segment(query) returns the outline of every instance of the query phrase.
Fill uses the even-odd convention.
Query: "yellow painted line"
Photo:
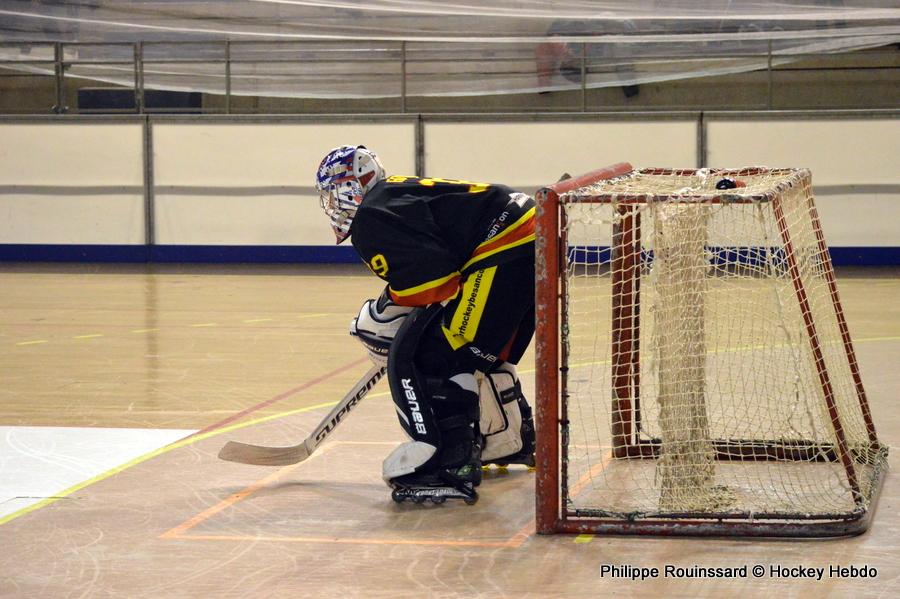
[[[862,342],[869,342],[892,341],[896,341],[900,340],[900,336],[888,336],[886,337],[873,337],[856,339],[852,339],[853,343]]]
[[[130,331],[132,333],[139,334],[143,333],[159,331],[161,329],[157,328],[149,328],[147,329],[138,329]]]
[[[322,317],[332,315],[329,313],[313,313],[309,314],[306,314],[298,315],[298,318],[311,318]]]
[[[707,355],[712,355],[726,353],[735,353],[743,351],[750,351],[764,349],[782,349],[786,347],[791,347],[789,344],[782,344],[763,346],[764,345],[750,346],[745,346],[733,348],[724,348],[707,352]],[[870,342],[900,341],[900,336],[888,336],[884,337],[870,337],[852,338],[854,344]],[[578,368],[597,365],[608,365],[612,362],[608,359],[594,361],[580,362],[568,365],[571,368]],[[528,374],[536,372],[535,368],[525,369],[517,371],[521,374]]]
[[[593,534],[580,534],[575,537],[574,542],[580,544],[590,543],[593,540],[594,536]]]
[[[243,320],[244,323],[251,323],[266,322],[271,321],[274,319],[268,318],[258,318],[256,319],[251,319]]]
[[[193,324],[189,326],[196,328],[203,327],[211,327],[218,326],[218,323],[197,323],[199,324]]]
[[[89,339],[102,337],[105,335],[101,334],[88,334],[86,335],[81,335],[71,337],[74,339]]]
[[[49,342],[46,340],[31,340],[33,341],[29,341],[19,342],[15,344],[18,346],[25,346],[30,345],[43,344]]]
[[[338,402],[331,402],[318,404],[244,422],[230,425],[201,434],[190,436],[150,452],[55,494],[51,497],[0,518],[0,525],[4,524],[29,513],[56,502],[93,484],[102,481],[141,463],[175,449],[191,445],[197,442],[229,432],[271,420],[299,413],[308,412],[327,407],[333,407]]]

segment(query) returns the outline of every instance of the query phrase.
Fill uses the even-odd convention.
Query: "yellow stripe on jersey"
[[[479,249],[494,243],[503,238],[509,235],[524,224],[530,219],[534,217],[536,212],[536,207],[531,207],[516,221],[497,235],[479,245],[473,254],[477,254]]]
[[[442,327],[446,339],[455,351],[467,343],[474,341],[491,289],[497,268],[495,266],[474,272],[465,281],[462,288],[459,303],[451,319],[450,327]]]
[[[461,270],[464,271],[470,266],[486,258],[496,254],[502,251],[505,251],[534,241],[536,236],[534,232],[533,232],[528,235],[518,240],[505,245],[501,245],[494,249],[475,256],[463,265]]]
[[[535,208],[531,208],[520,218],[500,234],[480,244],[470,258],[460,270],[464,272],[473,265],[486,258],[506,250],[532,242],[535,238]]]
[[[400,290],[390,289],[391,297],[397,304],[406,306],[425,305],[446,299],[455,296],[458,291],[459,272],[454,272],[446,276],[409,288]]]

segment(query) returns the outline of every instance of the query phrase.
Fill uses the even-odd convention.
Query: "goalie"
[[[341,146],[329,152],[318,167],[316,187],[339,244],[350,237],[354,248],[373,273],[388,284],[379,298],[366,301],[351,325],[351,333],[364,344],[375,362],[386,366],[392,396],[401,425],[411,440],[398,446],[383,462],[383,478],[393,488],[392,499],[441,502],[458,497],[471,504],[478,498],[474,488],[481,482],[481,463],[534,465],[534,431],[531,410],[522,393],[515,366],[529,345],[534,331],[534,251],[535,207],[533,198],[500,185],[431,178],[387,176],[376,154],[363,146]]]

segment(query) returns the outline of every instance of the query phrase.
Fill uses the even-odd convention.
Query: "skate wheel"
[[[412,500],[415,504],[421,504],[425,502],[426,498],[421,496],[414,496],[413,495]]]
[[[446,497],[432,497],[431,502],[434,504],[442,504],[446,502]]]
[[[474,505],[478,500],[478,496],[477,494],[470,497],[463,498],[466,505]]]
[[[392,490],[391,497],[393,501],[399,504],[404,502],[405,498],[405,496],[400,493],[396,490]]]

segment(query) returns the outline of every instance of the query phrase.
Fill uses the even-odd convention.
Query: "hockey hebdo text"
[[[876,579],[879,571],[873,566],[855,564],[845,565],[835,564],[823,566],[792,565],[782,564],[755,564],[730,567],[715,567],[695,565],[679,566],[668,564],[657,567],[647,567],[624,564],[600,564],[600,576],[604,578],[627,579],[636,581],[661,578],[674,579],[740,579],[755,578],[812,580],[819,581],[830,579]]]

